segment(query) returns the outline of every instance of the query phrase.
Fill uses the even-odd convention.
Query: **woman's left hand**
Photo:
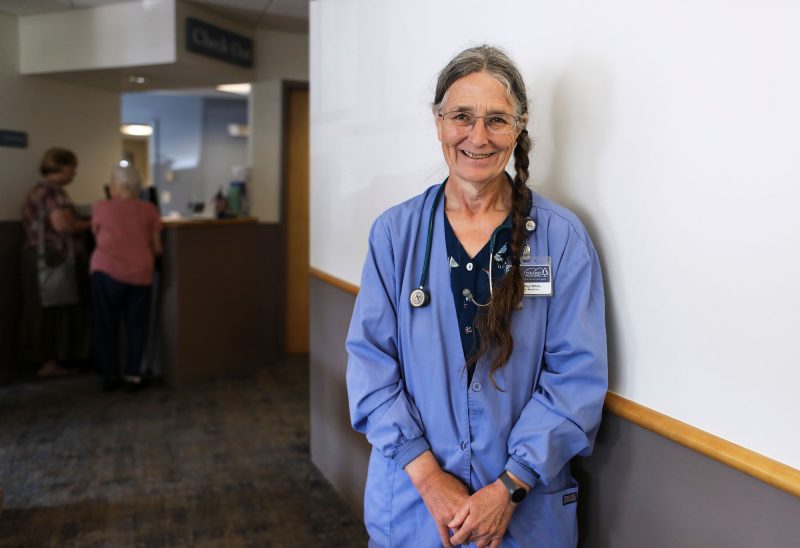
[[[516,506],[510,499],[508,489],[498,480],[475,492],[458,511],[448,526],[455,533],[451,538],[452,545],[457,545],[472,542],[479,548],[499,546],[512,516]]]

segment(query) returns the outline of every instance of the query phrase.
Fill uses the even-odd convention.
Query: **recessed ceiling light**
[[[251,91],[251,83],[240,83],[238,84],[234,84],[220,85],[215,87],[219,91],[241,95],[249,95]]]
[[[137,136],[148,136],[152,135],[153,131],[153,127],[148,125],[136,124],[123,124],[121,127],[121,132],[126,135]]]

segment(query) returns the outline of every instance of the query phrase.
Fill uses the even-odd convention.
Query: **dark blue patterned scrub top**
[[[447,251],[450,270],[451,285],[465,361],[479,350],[480,340],[474,324],[479,308],[463,295],[464,289],[469,289],[475,301],[481,304],[489,303],[490,298],[488,270],[491,238],[473,258],[469,257],[456,236],[447,216],[445,206],[443,210]],[[492,283],[495,288],[510,266],[510,242],[512,233],[509,215],[505,220],[496,234],[494,243]],[[468,384],[470,384],[474,370],[474,365],[468,369]]]

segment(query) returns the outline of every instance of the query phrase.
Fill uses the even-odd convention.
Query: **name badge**
[[[550,256],[540,256],[538,257],[524,257],[520,264],[521,273],[523,277],[525,297],[545,296],[547,297],[552,296],[552,268]]]

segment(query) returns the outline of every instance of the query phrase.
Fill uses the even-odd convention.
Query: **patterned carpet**
[[[367,540],[361,521],[344,505],[311,463],[308,454],[308,371],[305,363],[287,363],[266,370],[257,379],[201,384],[176,391],[156,386],[138,393],[99,393],[99,378],[88,375],[73,378],[28,382],[0,388],[0,485],[5,491],[4,507],[0,516],[0,547],[186,546],[237,547],[366,546]]]

